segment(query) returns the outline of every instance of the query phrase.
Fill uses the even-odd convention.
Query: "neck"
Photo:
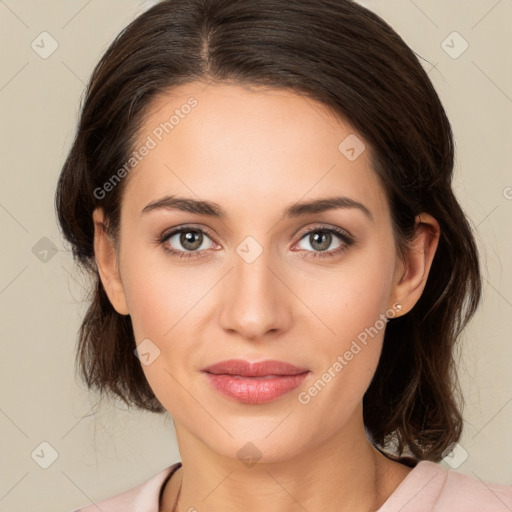
[[[164,491],[161,511],[171,511],[179,493],[176,512],[200,510],[204,512],[218,511],[233,512],[237,511],[252,512],[264,510],[268,512],[302,512],[306,510],[322,510],[326,512],[357,512],[376,511],[388,498],[410,470],[406,466],[389,460],[370,444],[363,428],[355,429],[348,424],[346,428],[320,443],[306,447],[287,460],[265,461],[264,454],[258,463],[249,467],[236,458],[224,457],[213,451],[180,424],[176,423],[176,432],[182,458],[182,467],[177,471],[181,473]]]

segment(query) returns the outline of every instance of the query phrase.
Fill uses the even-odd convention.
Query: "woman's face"
[[[118,311],[130,314],[145,376],[155,394],[173,418],[178,433],[187,431],[221,456],[235,458],[241,448],[254,445],[263,461],[282,460],[316,446],[344,428],[364,429],[360,417],[362,399],[376,369],[381,351],[386,314],[392,313],[401,266],[395,250],[390,214],[382,186],[370,166],[369,151],[350,126],[333,117],[321,104],[284,90],[248,89],[235,85],[209,85],[194,83],[181,86],[153,103],[142,127],[122,203],[119,260],[126,311],[118,304]],[[300,377],[214,377],[203,370],[214,364],[235,358],[253,362],[275,360],[290,363],[305,373]],[[200,213],[187,206],[150,207],[167,196],[203,206]],[[334,202],[327,208],[300,206],[328,199]],[[262,369],[264,375],[281,375],[277,369]]]

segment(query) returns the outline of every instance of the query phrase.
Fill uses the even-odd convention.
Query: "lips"
[[[311,372],[307,369],[299,368],[286,362],[271,360],[253,363],[243,360],[238,359],[219,362],[208,367],[203,370],[205,376],[214,389],[231,399],[248,404],[263,404],[274,400],[288,393],[299,386]]]
[[[253,377],[276,376],[297,375],[310,371],[304,368],[299,368],[286,362],[274,360],[268,360],[259,362],[251,363],[247,361],[239,359],[233,359],[220,362],[203,369],[205,372],[218,375],[222,374],[229,375],[237,375],[243,377]]]

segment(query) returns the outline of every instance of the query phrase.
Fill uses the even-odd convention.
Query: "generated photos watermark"
[[[106,197],[107,193],[111,192],[121,181],[134,168],[164,139],[165,135],[169,134],[198,104],[197,99],[192,96],[185,103],[178,108],[174,110],[174,114],[170,116],[168,120],[164,121],[154,128],[137,150],[133,151],[127,160],[102,186],[94,189],[93,194],[96,199],[100,200]]]
[[[338,355],[336,359],[328,369],[306,390],[299,393],[297,397],[300,404],[305,405],[309,404],[313,398],[319,394],[349,363],[368,343],[372,339],[380,333],[386,326],[388,320],[396,315],[395,309],[400,310],[395,307],[388,309],[385,313],[381,313],[379,317],[372,326],[366,328],[357,335],[357,339],[352,341],[351,346],[342,355]]]

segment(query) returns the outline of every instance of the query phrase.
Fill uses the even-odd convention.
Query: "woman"
[[[137,488],[79,510],[126,511],[399,511],[503,511],[512,509],[512,491],[505,486],[485,483],[435,464],[459,445],[462,428],[461,406],[452,353],[457,338],[478,307],[481,289],[477,250],[471,228],[451,189],[454,149],[450,125],[437,94],[413,52],[381,18],[349,0],[267,0],[164,0],[132,22],[116,39],[96,67],[87,90],[77,134],[59,180],[56,203],[60,224],[78,262],[96,278],[95,294],[80,331],[78,361],[87,385],[141,408],[172,415],[182,462],[171,465]]]

